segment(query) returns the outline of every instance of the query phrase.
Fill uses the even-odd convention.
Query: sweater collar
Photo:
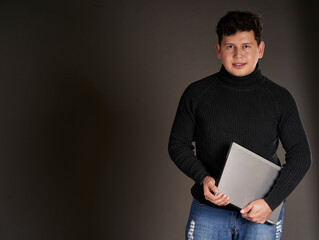
[[[241,89],[253,89],[260,85],[261,84],[263,79],[260,68],[259,69],[259,64],[258,62],[254,71],[248,75],[242,77],[238,77],[231,74],[227,71],[223,65],[222,66],[219,73],[222,85],[229,87]]]

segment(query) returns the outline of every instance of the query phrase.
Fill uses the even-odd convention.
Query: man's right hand
[[[226,194],[219,193],[219,191],[216,185],[214,184],[216,183],[214,179],[215,178],[209,177],[211,176],[206,176],[203,182],[203,186],[205,199],[211,202],[216,205],[221,206],[225,206],[229,204],[229,196],[225,195]],[[218,195],[214,195],[214,193],[216,194]]]

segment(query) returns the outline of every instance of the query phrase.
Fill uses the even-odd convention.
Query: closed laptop
[[[273,163],[251,151],[233,142],[230,147],[227,157],[227,160],[221,177],[218,183],[219,191],[229,196],[230,198],[230,203],[239,208],[243,208],[244,207],[254,200],[263,198],[271,189],[281,169],[281,167]],[[276,224],[280,213],[282,204],[274,210],[267,221],[272,224]]]

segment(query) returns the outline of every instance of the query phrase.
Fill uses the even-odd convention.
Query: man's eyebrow
[[[227,42],[223,43],[223,45],[237,45],[235,44],[230,42]],[[254,43],[248,42],[247,43],[243,43],[240,45],[251,45]]]

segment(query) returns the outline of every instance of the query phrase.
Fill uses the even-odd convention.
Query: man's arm
[[[278,128],[279,137],[286,152],[285,159],[286,163],[284,164],[279,176],[271,190],[265,198],[254,201],[249,204],[241,210],[242,216],[248,220],[259,223],[264,223],[268,218],[272,211],[284,201],[298,185],[310,167],[311,163],[311,155],[308,142],[298,111],[295,101],[287,90],[280,100],[281,102],[281,117]]]
[[[269,193],[264,199],[273,211],[278,206],[288,197],[301,181],[311,166],[311,154],[309,145],[305,131],[302,125],[297,106],[291,94],[287,91],[281,100],[281,118],[278,127],[279,138],[286,153],[285,156],[285,163],[273,187]]]
[[[180,170],[196,182],[201,184],[206,176],[210,176],[207,170],[194,153],[194,146],[191,144],[194,140],[194,135],[196,123],[195,109],[197,103],[197,99],[190,85],[185,91],[182,96],[179,103],[170,135],[168,149],[170,157]]]
[[[229,202],[229,197],[219,192],[219,191],[215,184],[215,180],[211,177],[205,167],[194,153],[194,146],[191,144],[194,140],[194,135],[196,123],[196,115],[195,110],[197,101],[189,86],[182,95],[175,117],[169,141],[169,153],[171,158],[180,170],[182,170],[186,175],[190,177],[196,182],[203,185],[205,199],[215,204],[221,206],[227,205]]]

